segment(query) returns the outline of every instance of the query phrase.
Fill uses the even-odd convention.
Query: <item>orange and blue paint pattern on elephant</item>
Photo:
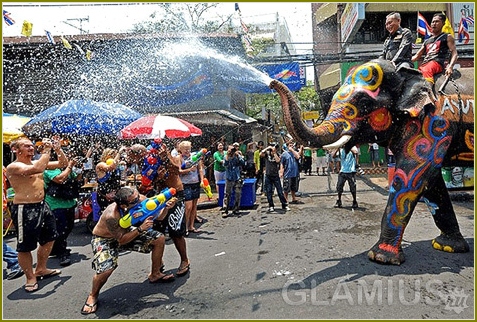
[[[326,120],[322,124],[326,127],[330,134],[337,133],[344,133],[356,127],[358,119],[358,110],[356,106],[348,102],[342,104],[334,104],[331,108],[328,116]],[[339,108],[336,106],[339,105]]]
[[[474,159],[474,133],[473,133],[468,130],[466,130],[464,137],[464,141],[465,145],[468,150],[469,151],[462,152],[458,154],[451,157],[451,160],[455,161],[459,160],[460,161],[465,161],[472,162]]]
[[[380,92],[380,86],[383,80],[383,69],[377,64],[373,63],[369,63],[358,67],[347,77],[343,84],[334,95],[332,104],[327,119],[333,123],[335,128],[339,125],[339,129],[333,129],[333,133],[338,130],[346,132],[357,128],[357,122],[365,118],[359,116],[359,110],[353,101],[353,97],[359,97],[358,93],[366,93],[367,96],[376,100]],[[390,112],[385,107],[381,107],[366,117],[372,128],[378,131],[382,131],[389,128],[392,123],[392,117]]]
[[[368,122],[372,129],[378,132],[387,130],[391,125],[392,123],[392,116],[390,112],[387,108],[383,107],[382,107],[372,112],[371,112],[368,118]]]
[[[449,122],[443,118],[434,114],[430,114],[421,124],[418,120],[411,119],[406,126],[405,132],[408,136],[404,145],[406,148],[403,152],[406,160],[409,160],[399,168],[396,169],[390,192],[388,205],[391,205],[390,210],[387,216],[388,227],[395,230],[395,239],[393,245],[398,242],[403,231],[409,220],[414,207],[423,191],[428,184],[427,174],[431,171],[437,171],[441,168],[444,157],[450,145],[452,137],[447,136],[447,131],[449,127]]]
[[[457,126],[461,128],[466,127],[465,131],[461,131],[464,135],[458,138],[456,138],[465,144],[460,145],[464,149],[457,154],[450,157],[451,160],[456,161],[463,161],[472,162],[474,159],[474,132],[469,128],[473,128],[474,116],[474,96],[462,94],[460,97],[457,95],[447,95],[449,96],[440,95],[436,104],[437,109],[437,113],[450,122],[457,123]]]

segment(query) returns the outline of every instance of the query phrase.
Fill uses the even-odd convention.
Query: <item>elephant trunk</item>
[[[291,91],[282,83],[276,80],[272,80],[269,86],[272,89],[276,90],[280,97],[281,103],[282,104],[283,118],[288,131],[293,138],[301,144],[314,148],[320,148],[328,144],[335,142],[339,137],[333,134],[334,128],[332,124],[325,121],[320,125],[314,128],[307,126],[302,119],[301,112],[296,100]]]

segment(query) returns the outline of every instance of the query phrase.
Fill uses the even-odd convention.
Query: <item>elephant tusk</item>
[[[332,150],[336,150],[347,143],[352,137],[353,136],[347,135],[343,135],[341,138],[333,143],[326,145],[323,146],[324,149]]]

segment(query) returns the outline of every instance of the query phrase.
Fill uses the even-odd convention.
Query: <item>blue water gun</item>
[[[162,143],[162,139],[156,137],[147,148],[148,153],[146,157],[144,158],[144,162],[141,173],[141,184],[145,187],[150,187],[153,181],[156,177],[158,168],[161,166],[162,162],[158,154],[158,151]]]
[[[200,160],[211,152],[206,149],[207,148],[202,148],[201,150],[191,156],[189,159],[185,160],[184,161],[181,166],[181,169],[186,169],[190,168],[198,163]]]
[[[160,210],[166,206],[166,202],[172,198],[176,193],[176,188],[166,188],[158,195],[144,200],[140,203],[131,208],[127,214],[120,218],[119,225],[123,228],[127,228],[138,223],[142,222],[151,215],[155,218],[160,214]]]

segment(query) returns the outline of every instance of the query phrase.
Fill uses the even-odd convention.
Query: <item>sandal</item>
[[[92,304],[88,304],[86,300],[82,309],[81,312],[82,315],[86,315],[91,314],[96,312],[98,307],[98,301]],[[89,310],[85,310],[85,308],[89,308]]]
[[[53,269],[48,272],[48,273],[40,275],[36,275],[37,279],[42,280],[48,278],[53,277],[57,275],[61,274],[61,270],[57,269]]]
[[[190,268],[190,262],[187,262],[189,263],[185,266],[181,267],[179,267],[176,273],[176,276],[183,276],[187,274],[189,272]]]
[[[25,284],[24,286],[24,290],[29,293],[32,293],[38,290],[39,288],[39,287],[38,283],[33,283],[35,284]]]
[[[163,276],[155,280],[149,280],[149,281],[151,284],[156,283],[169,283],[175,280],[175,276],[173,274],[169,274],[169,275],[164,274]]]

